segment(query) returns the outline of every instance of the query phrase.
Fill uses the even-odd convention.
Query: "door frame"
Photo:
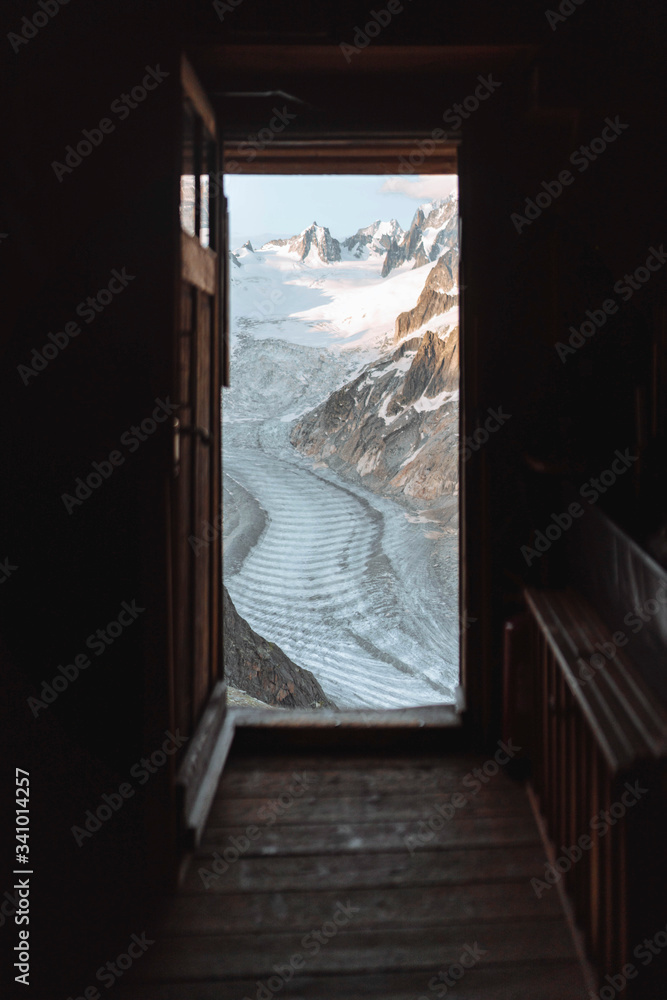
[[[186,54],[181,54],[179,114],[183,122],[183,107],[186,101],[201,125],[195,128],[195,235],[186,232],[179,217],[175,277],[172,382],[180,408],[173,421],[168,536],[170,610],[169,714],[173,726],[185,728],[189,738],[174,778],[177,814],[177,836],[180,850],[192,845],[208,811],[212,779],[211,767],[226,719],[226,687],[223,675],[222,623],[221,446],[221,396],[225,354],[221,318],[226,312],[225,258],[226,208],[224,196],[209,198],[209,232],[215,233],[214,248],[202,244],[199,176],[216,174],[220,159],[220,135],[215,113]],[[213,163],[204,164],[201,151],[204,129],[218,151]],[[178,156],[178,175],[184,170],[182,156],[184,133],[181,123]],[[204,576],[196,560],[201,547],[207,556]],[[198,524],[202,509],[209,515]]]
[[[261,148],[253,145],[251,158],[247,156],[248,136],[238,131],[226,133],[222,141],[223,169],[230,174],[312,174],[358,175],[363,174],[406,174],[406,164],[411,165],[410,157],[418,152],[423,161],[412,171],[427,174],[456,174],[460,178],[460,138],[449,133],[446,139],[432,140],[434,148],[427,156],[420,153],[419,141],[423,141],[423,133],[403,132],[358,135],[337,133],[312,135],[293,130],[288,138],[275,137],[274,141]],[[458,572],[459,612],[459,681],[454,705],[437,706],[448,710],[441,713],[442,725],[459,724],[469,718],[469,681],[473,675],[467,670],[466,615],[471,577],[464,572],[466,524],[465,479],[468,464],[459,460],[459,568]],[[465,419],[466,386],[462,287],[466,284],[459,279],[460,402],[459,413],[459,440],[465,440],[464,428],[471,423]],[[358,724],[361,717],[369,717],[369,710],[351,711],[336,714],[337,721]],[[374,710],[379,725],[391,725],[393,712]],[[262,714],[261,710],[245,710],[249,725]],[[298,712],[293,724],[306,725],[307,712]],[[459,246],[461,246],[461,206],[459,200]],[[404,710],[413,718],[420,709],[412,708]]]

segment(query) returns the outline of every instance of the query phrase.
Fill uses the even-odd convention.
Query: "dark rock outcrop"
[[[405,250],[403,246],[399,244],[396,240],[392,240],[386,256],[384,260],[381,272],[381,277],[387,277],[393,268],[400,266],[405,260]]]
[[[310,227],[297,236],[293,237],[289,242],[290,251],[297,253],[301,261],[305,260],[314,245],[317,250],[318,255],[323,262],[329,263],[341,260],[340,242],[332,237],[327,227],[318,227],[315,221]]]
[[[393,397],[387,408],[387,413],[391,416],[397,413],[416,402],[421,396],[432,398],[445,391],[454,391],[458,386],[459,375],[458,352],[458,337],[451,337],[443,341],[432,331],[427,331],[422,339],[413,361],[403,381],[402,388]]]
[[[458,251],[450,248],[438,261],[430,271],[416,305],[411,309],[399,314],[396,320],[394,336],[394,342],[398,342],[424,325],[435,316],[445,313],[451,308],[458,305],[458,295],[449,294],[458,285]]]
[[[324,693],[319,683],[311,672],[298,666],[276,645],[259,636],[237,612],[226,587],[223,587],[224,670],[227,681],[233,686],[257,698],[264,703],[285,708],[337,708]]]
[[[455,494],[458,488],[458,331],[455,327],[444,339],[428,330],[423,337],[406,340],[391,354],[371,364],[356,378],[332,394],[325,402],[302,417],[294,426],[291,435],[291,443],[303,453],[325,463],[345,478],[358,482],[376,492],[409,502],[436,502],[446,495]]]
[[[458,234],[458,202],[454,196],[425,206],[420,206],[416,211],[408,231],[399,238],[393,240],[383,263],[382,276],[386,277],[394,268],[413,260],[413,269],[437,260],[446,246],[451,246],[457,242]],[[429,238],[424,244],[427,230],[439,230],[431,243]],[[426,215],[423,208],[429,209]],[[425,248],[430,244],[429,251]]]
[[[360,229],[352,236],[343,241],[343,247],[353,253],[358,257],[362,256],[364,248],[373,245],[378,252],[389,250],[394,240],[400,241],[404,237],[404,232],[396,221],[392,219],[389,225],[383,228],[391,230],[378,236],[379,229],[383,226],[382,220],[377,220],[369,226]]]

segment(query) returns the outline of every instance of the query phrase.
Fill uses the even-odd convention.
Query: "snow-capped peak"
[[[318,258],[327,264],[341,259],[340,243],[331,236],[328,228],[320,226],[314,221],[312,225],[303,230],[299,235],[292,238],[287,244],[289,252],[298,254],[300,260],[304,262],[308,259],[314,260]]]
[[[384,254],[389,248],[393,240],[402,240],[404,232],[396,220],[392,219],[388,221],[377,220],[368,226],[361,228],[352,236],[343,241],[343,247],[359,259],[367,258],[369,254]]]
[[[386,277],[394,268],[399,267],[409,261],[413,261],[413,267],[418,268],[426,264],[436,261],[443,252],[456,241],[458,224],[458,209],[456,196],[451,195],[447,198],[429,201],[418,206],[413,217],[409,230],[400,238],[392,241],[383,265],[382,276]]]

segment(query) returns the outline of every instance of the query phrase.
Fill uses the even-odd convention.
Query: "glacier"
[[[311,671],[338,708],[395,708],[455,702],[459,679],[458,534],[415,504],[410,507],[341,477],[323,463],[298,452],[289,441],[295,422],[360,373],[391,346],[397,313],[414,306],[430,268],[407,261],[381,278],[386,241],[373,240],[354,252],[327,236],[326,245],[318,226],[301,260],[294,251],[295,241],[279,240],[255,250],[246,246],[237,251],[232,273],[232,386],[223,392],[224,578],[237,610],[254,630],[277,644],[295,662]],[[368,235],[396,235],[396,224],[373,224]]]

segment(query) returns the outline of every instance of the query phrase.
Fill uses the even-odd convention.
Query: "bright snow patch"
[[[434,397],[430,398],[423,395],[413,405],[414,410],[418,412],[426,412],[436,410],[446,403],[459,400],[459,389],[450,392],[444,391]]]

